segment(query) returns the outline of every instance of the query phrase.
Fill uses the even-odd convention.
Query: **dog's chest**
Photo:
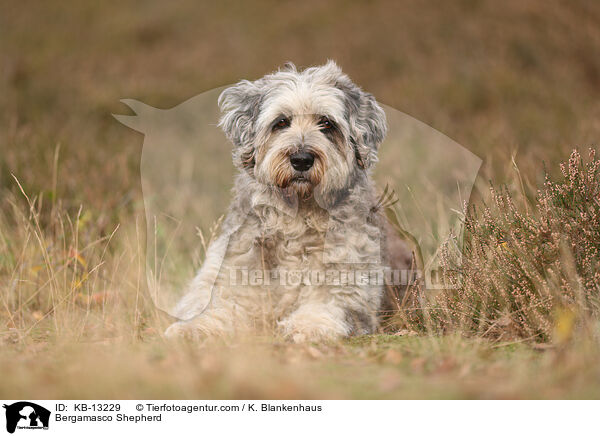
[[[301,270],[322,264],[323,250],[327,236],[328,226],[328,217],[324,214],[299,214],[295,216],[278,215],[273,217],[269,220],[260,222],[255,243],[260,253],[261,263],[268,269],[286,268]]]

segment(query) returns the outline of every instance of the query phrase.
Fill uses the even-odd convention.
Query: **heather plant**
[[[581,328],[598,316],[600,281],[600,161],[591,149],[586,163],[575,149],[566,163],[561,164],[562,177],[554,182],[546,171],[545,180],[534,201],[523,210],[515,204],[513,197],[507,188],[490,187],[490,202],[480,207],[473,205],[466,209],[464,224],[464,247],[461,254],[455,249],[456,245],[448,241],[443,251],[442,260],[446,289],[432,295],[425,290],[426,298],[416,298],[425,291],[416,287],[408,291],[410,295],[398,318],[401,324],[412,329],[453,331],[505,340],[517,338],[539,341],[564,341],[577,328]]]

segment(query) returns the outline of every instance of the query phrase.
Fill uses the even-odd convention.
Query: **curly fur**
[[[209,247],[206,260],[174,312],[183,320],[174,324],[166,331],[168,336],[190,335],[195,336],[231,335],[246,331],[275,329],[295,341],[326,339],[374,332],[378,323],[377,314],[382,302],[383,288],[381,283],[362,283],[316,284],[303,281],[252,285],[232,285],[232,272],[241,268],[259,272],[274,271],[281,276],[291,271],[303,273],[346,270],[357,271],[371,267],[384,268],[383,221],[376,208],[375,190],[368,173],[377,160],[377,150],[386,133],[385,114],[373,97],[352,83],[334,62],[330,61],[325,65],[299,71],[291,64],[276,72],[253,82],[244,80],[224,91],[218,100],[223,114],[219,124],[233,144],[233,163],[238,168],[232,201],[219,238]],[[300,176],[290,163],[290,156],[300,150],[314,154],[314,165]],[[281,130],[273,126],[282,118],[287,120]],[[335,127],[324,128],[323,116]]]

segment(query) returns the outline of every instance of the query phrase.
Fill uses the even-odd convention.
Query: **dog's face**
[[[385,114],[372,96],[354,85],[335,63],[330,61],[325,66],[309,68],[299,73],[291,63],[284,69],[253,82],[243,81],[223,92],[218,100],[223,114],[220,125],[235,146],[233,155],[235,165],[249,174],[261,183],[278,189],[286,196],[296,195],[301,198],[307,198],[313,195],[328,204],[352,186],[360,173],[366,171],[376,160],[378,146],[384,138],[386,130]]]

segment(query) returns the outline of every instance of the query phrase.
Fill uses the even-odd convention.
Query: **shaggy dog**
[[[209,247],[205,262],[174,311],[180,320],[168,328],[165,335],[195,337],[238,334],[243,332],[275,329],[293,341],[320,340],[371,333],[376,330],[384,291],[382,275],[387,265],[384,232],[385,224],[379,209],[370,171],[377,160],[378,147],[386,135],[386,116],[376,99],[355,85],[333,61],[298,72],[293,64],[253,82],[244,80],[224,91],[218,99],[222,115],[219,125],[233,144],[233,162],[238,171],[233,192],[233,200],[222,226],[222,233]]]

